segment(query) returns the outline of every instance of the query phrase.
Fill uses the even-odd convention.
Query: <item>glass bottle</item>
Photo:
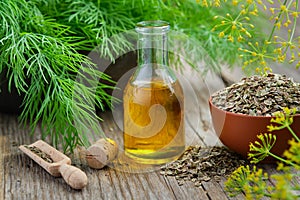
[[[184,99],[182,89],[175,75],[169,66],[167,42],[167,37],[170,27],[168,23],[163,21],[144,21],[137,24],[136,29],[138,36],[138,67],[129,80],[124,91],[124,97],[123,101],[124,107],[124,146],[125,154],[138,162],[148,164],[163,164],[174,160],[180,156],[185,149],[184,114]]]

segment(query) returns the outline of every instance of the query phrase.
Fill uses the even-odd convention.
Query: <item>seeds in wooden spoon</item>
[[[50,163],[53,163],[54,162],[52,158],[46,153],[42,151],[42,150],[35,146],[31,146],[25,145],[24,146],[34,153],[40,157],[44,160]]]

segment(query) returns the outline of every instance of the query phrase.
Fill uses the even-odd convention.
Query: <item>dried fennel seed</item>
[[[35,146],[31,146],[25,145],[24,146],[34,153],[40,157],[44,160],[50,163],[53,163],[54,162],[52,158],[46,153],[42,151],[42,150]]]
[[[241,165],[245,165],[247,161],[245,160],[239,155],[229,150],[225,147],[210,147],[202,148],[199,146],[190,146],[179,159],[162,167],[161,168],[160,175],[171,176],[175,176],[176,179],[179,185],[183,185],[185,181],[189,180],[193,182],[196,187],[200,186],[202,181],[208,181],[212,179],[220,181],[221,177],[225,177],[229,175],[237,168]]]
[[[269,74],[266,76],[253,76],[241,79],[241,81],[230,86],[212,95],[212,103],[219,108],[226,111],[237,113],[245,114],[255,116],[272,116],[274,112],[281,111],[285,107],[292,108],[296,108],[298,113],[300,110],[300,84],[295,82],[290,78],[288,78],[284,75],[273,74]]]

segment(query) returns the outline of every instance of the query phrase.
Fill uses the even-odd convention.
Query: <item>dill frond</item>
[[[136,23],[143,20],[155,20],[160,19],[170,22],[173,30],[187,37],[181,47],[185,50],[181,54],[195,68],[198,60],[206,60],[206,70],[220,70],[219,63],[225,62],[234,63],[238,55],[237,51],[239,44],[229,44],[211,30],[217,22],[212,19],[217,13],[221,15],[227,12],[236,12],[230,6],[226,9],[208,8],[203,7],[195,1],[182,1],[178,0],[170,1],[160,0],[156,1],[134,0],[27,0],[1,0],[0,5],[0,71],[7,77],[10,89],[15,86],[19,94],[25,94],[22,106],[22,112],[19,119],[24,123],[28,123],[33,131],[40,123],[42,128],[42,138],[50,137],[55,146],[62,145],[65,151],[72,152],[77,145],[88,145],[89,137],[98,134],[105,137],[99,128],[98,123],[101,119],[95,114],[95,106],[104,109],[104,105],[111,104],[115,99],[106,93],[105,89],[113,87],[99,82],[99,78],[107,81],[113,85],[113,81],[109,77],[98,70],[96,65],[86,56],[79,52],[86,51],[97,51],[101,57],[114,61],[116,56],[128,51],[131,47],[126,37],[120,33],[133,29]],[[174,60],[180,61],[177,56],[173,56]],[[177,37],[182,35],[177,33]]]

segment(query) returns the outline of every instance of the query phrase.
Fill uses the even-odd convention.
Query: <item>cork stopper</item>
[[[101,138],[88,148],[86,154],[86,160],[89,166],[90,167],[96,169],[100,169],[107,165],[108,164],[113,160],[115,159],[118,153],[118,146],[114,140]]]

